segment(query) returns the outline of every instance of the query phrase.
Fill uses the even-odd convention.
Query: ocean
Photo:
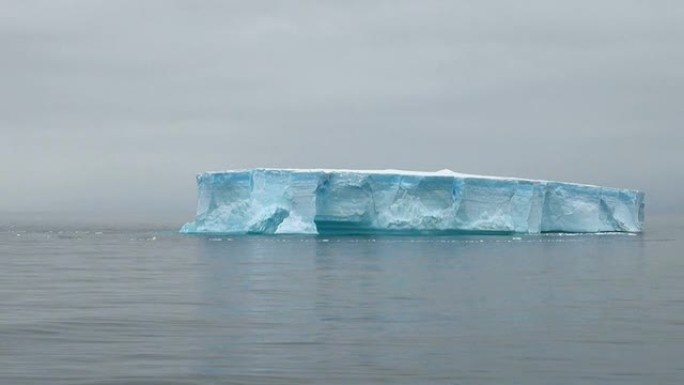
[[[0,228],[0,384],[450,384],[683,384],[684,374],[684,221],[648,219],[644,234],[472,236],[374,236],[352,237],[278,236],[189,236],[176,233],[179,224],[136,225],[48,224],[41,221],[3,224]]]

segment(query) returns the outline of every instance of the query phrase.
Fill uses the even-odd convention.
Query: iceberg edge
[[[394,170],[259,169],[201,173],[197,176],[198,200],[195,220],[183,226],[179,232],[189,234],[438,234],[461,233],[525,233],[562,232],[585,233],[608,232],[639,232],[643,231],[645,194],[641,191],[572,183],[463,174],[445,170],[434,172],[421,172]]]

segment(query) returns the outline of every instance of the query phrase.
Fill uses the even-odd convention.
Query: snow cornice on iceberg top
[[[196,175],[198,178],[204,175],[209,175],[239,173],[264,172],[310,173],[333,174],[339,174],[343,173],[365,175],[389,175],[423,177],[441,177],[479,179],[503,181],[521,181],[535,183],[554,183],[587,187],[592,188],[598,188],[624,190],[623,188],[583,183],[562,181],[557,181],[516,177],[498,176],[455,172],[449,169],[444,169],[437,171],[420,171],[393,169],[342,169],[320,168],[280,168],[259,167],[253,168],[206,171]],[[634,189],[628,189],[636,193],[642,193],[642,191]]]

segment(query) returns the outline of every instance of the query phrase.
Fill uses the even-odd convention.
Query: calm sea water
[[[180,235],[164,227],[130,230],[128,226],[107,227],[71,225],[64,227],[39,223],[0,227],[0,384],[556,384],[684,384],[684,239],[681,221],[653,221],[643,235],[593,235],[395,237],[198,237]]]

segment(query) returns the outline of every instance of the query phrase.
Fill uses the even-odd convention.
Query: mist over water
[[[167,226],[141,227],[56,226],[42,222],[1,227],[0,317],[0,382],[11,384],[215,384],[350,384],[396,383],[401,384],[613,384],[679,384],[684,374],[682,338],[684,275],[682,220],[667,221],[649,220],[645,234],[399,237],[197,237],[180,235]]]

